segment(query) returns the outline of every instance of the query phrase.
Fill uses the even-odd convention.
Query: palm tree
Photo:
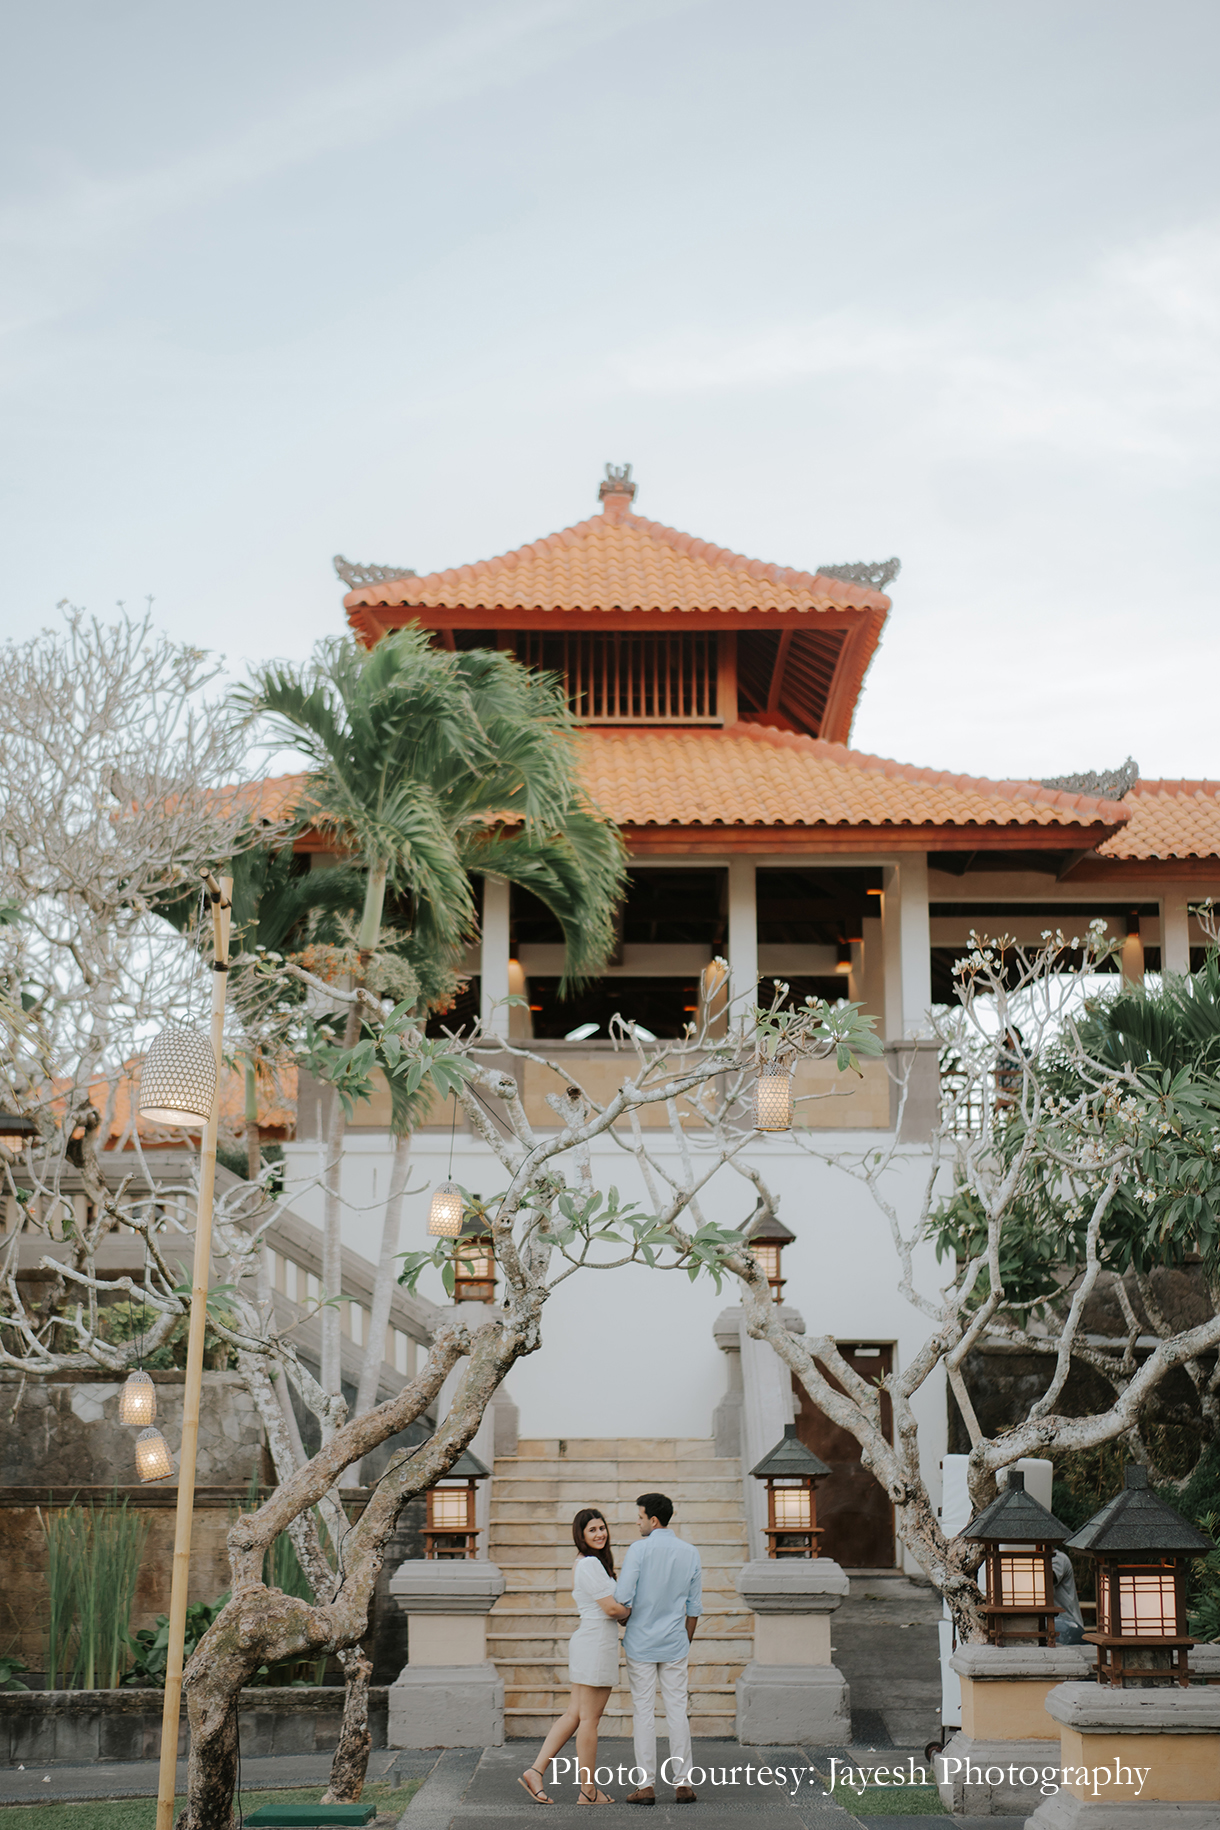
[[[477,924],[470,873],[482,873],[527,887],[561,923],[565,944],[564,985],[580,983],[599,967],[614,946],[613,911],[624,890],[625,853],[618,831],[592,808],[579,779],[573,720],[556,677],[528,670],[506,654],[484,648],[458,653],[434,649],[424,631],[410,626],[383,639],[370,653],[350,638],[323,643],[305,668],[277,664],[259,670],[238,703],[269,718],[276,735],[303,753],[309,765],[305,794],[313,823],[367,872],[357,945],[365,962],[377,948],[388,889],[406,902],[413,954],[451,963]],[[338,1296],[341,1261],[339,1167],[344,1127],[342,1101],[332,1099],[324,1187],[324,1280],[329,1296]],[[339,1391],[341,1342],[337,1307],[323,1311],[323,1388]],[[348,1018],[345,1047],[358,1040],[359,1018]],[[396,1164],[395,1187],[401,1193],[404,1157]]]

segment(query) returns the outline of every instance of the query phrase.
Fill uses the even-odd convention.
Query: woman
[[[597,1763],[598,1724],[617,1678],[619,1659],[617,1624],[626,1621],[631,1610],[614,1600],[615,1573],[606,1521],[598,1509],[586,1508],[578,1512],[571,1527],[577,1554],[573,1571],[573,1597],[580,1614],[580,1625],[569,1641],[569,1681],[572,1687],[571,1703],[545,1739],[536,1763],[525,1770],[518,1781],[537,1803],[554,1803],[542,1787],[544,1768],[575,1733],[578,1773],[587,1773],[589,1782],[580,1786],[580,1805],[607,1804],[613,1801],[592,1783]]]

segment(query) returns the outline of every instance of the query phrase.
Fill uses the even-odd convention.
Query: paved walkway
[[[657,1805],[647,1816],[619,1807],[611,1821],[637,1823],[640,1830],[657,1830],[676,1825],[688,1830],[765,1830],[771,1825],[789,1830],[856,1830],[861,1823],[883,1830],[927,1830],[938,1821],[955,1830],[994,1830],[995,1819],[953,1820],[933,1815],[867,1815],[868,1790],[864,1792],[863,1817],[851,1815],[827,1790],[832,1758],[855,1767],[898,1764],[898,1750],[870,1755],[860,1750],[783,1747],[744,1750],[734,1741],[696,1740],[694,1747],[696,1807],[677,1806],[669,1788],[658,1787]],[[586,1822],[588,1807],[578,1806],[575,1779],[566,1773],[546,1788],[556,1803],[551,1807],[532,1805],[516,1781],[536,1744],[516,1740],[498,1748],[444,1751],[401,1819],[400,1830],[507,1830],[507,1826],[544,1825],[549,1830],[573,1830]],[[605,1740],[598,1747],[603,1789],[620,1802],[630,1790],[631,1744],[625,1740]],[[934,1790],[922,1795],[939,1808]],[[785,1783],[774,1783],[782,1767]]]
[[[851,1697],[853,1742],[861,1747],[922,1749],[939,1735],[941,1692],[937,1623],[941,1617],[941,1601],[928,1586],[911,1582],[897,1573],[852,1577],[850,1595],[831,1617],[833,1660],[848,1681]]]

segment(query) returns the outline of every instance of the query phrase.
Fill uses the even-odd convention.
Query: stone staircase
[[[572,1519],[581,1506],[597,1506],[608,1519],[616,1568],[636,1535],[636,1496],[643,1491],[664,1491],[675,1503],[674,1530],[698,1547],[703,1565],[703,1616],[691,1650],[690,1717],[694,1734],[709,1737],[734,1735],[736,1678],[752,1654],[752,1620],[733,1584],[748,1555],[738,1458],[717,1458],[708,1439],[645,1439],[521,1440],[516,1455],[495,1459],[488,1555],[503,1570],[507,1589],[488,1618],[488,1649],[505,1683],[506,1735],[537,1737],[546,1732],[568,1701],[567,1641],[578,1620],[571,1598]],[[604,1736],[630,1735],[631,1712],[625,1665],[620,1666],[621,1684],[611,1695],[601,1726]]]

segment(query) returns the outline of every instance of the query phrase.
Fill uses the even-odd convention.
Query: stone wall
[[[32,1764],[54,1760],[83,1762],[152,1759],[159,1755],[163,1699],[160,1690],[126,1690],[112,1691],[0,1692],[0,1764]],[[241,1751],[245,1757],[330,1751],[336,1747],[345,1695],[341,1684],[330,1688],[256,1688],[243,1691],[239,1707]],[[369,1718],[373,1749],[386,1747],[387,1694],[384,1688],[370,1689]],[[185,1755],[189,1739],[185,1706],[180,1715],[179,1754]]]
[[[118,1422],[118,1397],[122,1382],[106,1372],[73,1373],[38,1379],[0,1372],[0,1488],[127,1485],[135,1480],[134,1431]],[[196,1481],[199,1486],[247,1486],[252,1477],[264,1478],[262,1428],[252,1401],[239,1374],[232,1372],[205,1372],[203,1381]],[[176,1371],[151,1373],[157,1392],[157,1423],[175,1455],[181,1438],[184,1374]],[[157,1485],[173,1490],[176,1475]]]

